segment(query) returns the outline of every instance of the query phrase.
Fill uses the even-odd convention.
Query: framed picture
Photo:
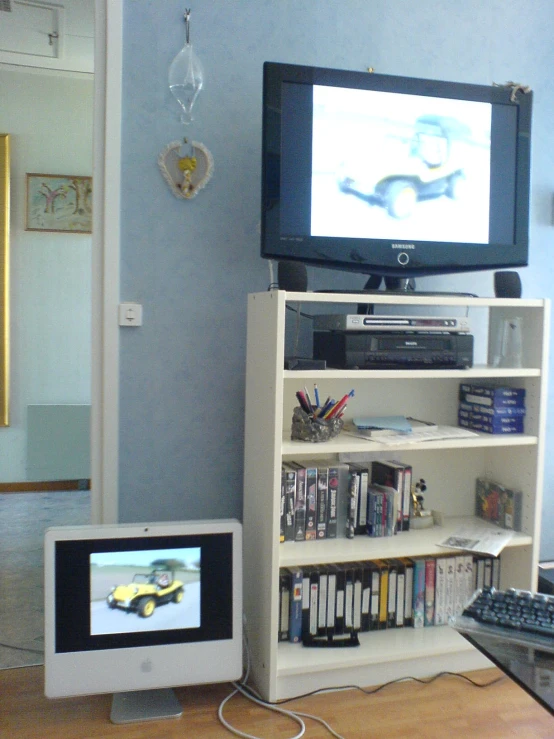
[[[32,173],[27,173],[26,178],[27,185],[26,194],[26,218],[25,231],[40,231],[82,233],[92,233],[92,178],[87,176],[55,175]]]
[[[8,426],[9,422],[9,240],[10,206],[10,138],[8,134],[0,134],[0,426]]]

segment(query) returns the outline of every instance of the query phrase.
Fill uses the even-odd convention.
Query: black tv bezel
[[[144,537],[87,538],[55,541],[55,653],[60,653],[144,647],[211,641],[228,640],[233,637],[233,532],[213,532],[215,533],[166,534]],[[154,551],[166,549],[184,549],[198,546],[201,551],[201,569],[200,624],[198,628],[151,630],[123,633],[91,634],[90,621],[90,557],[91,553],[110,552]]]
[[[451,82],[270,62],[264,62],[263,75],[261,224],[261,256],[266,259],[291,261],[343,271],[403,278],[521,267],[528,265],[529,231],[530,162],[532,93],[519,91],[512,97],[512,87]],[[517,133],[515,139],[514,244],[492,243],[481,245],[452,242],[410,241],[395,239],[342,239],[338,237],[287,236],[284,240],[280,233],[280,152],[278,162],[272,161],[274,142],[281,140],[281,91],[283,83],[294,83],[302,85],[323,85],[479,101],[515,107],[517,111]],[[399,263],[398,255],[405,251],[411,259],[406,266]],[[334,253],[322,254],[323,249]]]

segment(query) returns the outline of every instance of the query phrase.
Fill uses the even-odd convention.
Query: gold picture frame
[[[26,216],[25,231],[41,231],[90,234],[92,230],[92,177],[88,176],[43,174],[37,173],[26,173]]]
[[[10,220],[10,139],[8,134],[0,134],[0,426],[9,426],[9,420],[9,242]]]

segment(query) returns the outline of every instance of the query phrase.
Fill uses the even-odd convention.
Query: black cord
[[[478,683],[467,676],[460,673],[456,673],[447,671],[443,671],[427,679],[423,679],[410,676],[399,678],[385,683],[372,689],[368,689],[355,685],[333,686],[319,689],[303,694],[271,703],[268,701],[264,701],[273,705],[279,705],[306,698],[323,692],[345,690],[352,689],[357,690],[367,695],[373,695],[379,692],[385,688],[395,684],[407,681],[413,681],[425,685],[431,684],[440,677],[449,676],[457,677],[466,681],[476,688],[487,688],[506,679],[504,674],[486,683]],[[242,686],[254,695],[256,694],[246,685]]]
[[[28,648],[21,647],[0,642],[0,647],[8,648],[9,649],[39,654],[43,655],[44,651],[43,650],[39,650]]]
[[[314,317],[313,315],[304,313],[305,312],[300,311],[296,308],[291,305],[286,305],[287,310],[289,310],[295,313],[299,313],[300,317],[306,318],[313,321]]]

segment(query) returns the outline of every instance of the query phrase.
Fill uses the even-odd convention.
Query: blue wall
[[[120,516],[123,522],[241,515],[246,295],[266,289],[269,279],[268,266],[258,255],[262,63],[267,60],[364,70],[371,65],[378,72],[488,84],[513,80],[534,88],[532,221],[530,266],[521,272],[525,297],[550,297],[554,293],[550,252],[552,236],[554,81],[553,17],[551,1],[468,0],[464,3],[440,0],[375,0],[371,2],[323,0],[210,0],[192,5],[191,40],[204,66],[205,85],[197,101],[189,135],[209,147],[216,163],[213,179],[197,198],[189,202],[177,200],[163,181],[155,160],[166,144],[183,136],[177,107],[167,88],[168,65],[184,43],[183,0],[124,0],[121,298],[144,304],[144,327],[121,332],[120,420]],[[469,289],[483,296],[493,294],[491,273],[435,279],[431,289]],[[361,278],[312,269],[309,288],[362,285]],[[547,459],[544,511],[547,523],[554,511],[550,481],[553,464]],[[554,557],[554,535],[545,524],[543,557]]]

